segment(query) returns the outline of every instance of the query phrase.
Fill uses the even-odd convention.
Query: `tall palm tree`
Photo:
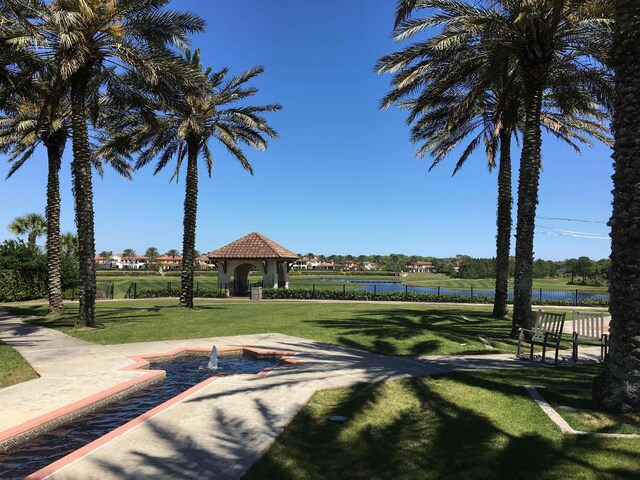
[[[588,134],[606,141],[602,121],[605,116],[597,102],[607,100],[607,70],[601,66],[607,46],[598,45],[584,33],[591,30],[597,40],[605,40],[599,11],[584,12],[581,8],[588,2],[566,2],[569,7],[563,14],[574,23],[566,34],[578,44],[565,47],[571,52],[554,52],[552,66],[546,74],[536,118],[537,129],[527,129],[526,91],[531,75],[522,51],[529,47],[526,34],[520,32],[521,24],[529,19],[532,11],[548,9],[556,0],[486,1],[486,6],[474,6],[451,0],[400,0],[398,4],[395,35],[399,39],[409,38],[432,26],[441,25],[444,29],[428,41],[411,45],[402,51],[382,58],[378,70],[396,73],[393,90],[383,101],[383,107],[398,101],[400,106],[410,110],[409,122],[415,122],[411,139],[425,142],[417,154],[433,153],[436,164],[468,135],[471,140],[457,163],[455,173],[473,151],[484,142],[491,169],[500,144],[500,158],[498,216],[496,298],[493,315],[501,316],[506,313],[511,201],[510,174],[510,144],[512,133],[521,128],[525,140],[522,155],[519,195],[519,231],[516,255],[522,268],[516,272],[516,304],[514,308],[514,326],[528,324],[530,313],[533,223],[537,201],[537,179],[532,183],[531,175],[539,175],[540,151],[538,147],[536,172],[531,172],[531,139],[537,135],[538,146],[542,126],[577,149],[576,141],[589,143]],[[575,57],[577,51],[591,55],[600,62],[584,69]],[[423,19],[409,18],[414,9],[435,8],[437,12]],[[417,88],[424,88],[421,93],[412,98]],[[531,221],[531,237],[525,226]],[[538,19],[542,25],[549,19]],[[528,304],[526,293],[528,281]]]
[[[23,216],[15,218],[12,223],[8,227],[9,231],[17,235],[26,235],[28,246],[32,248],[36,248],[36,244],[37,238],[46,234],[46,220],[42,215],[35,213],[30,213]]]
[[[427,40],[418,42],[380,59],[376,68],[379,73],[394,73],[393,90],[380,102],[383,109],[395,104],[409,111],[408,123],[412,124],[411,139],[414,143],[422,143],[417,156],[429,153],[435,158],[430,169],[436,165],[466,138],[470,139],[461,154],[453,173],[457,173],[474,150],[484,144],[490,171],[495,167],[498,148],[500,152],[499,159],[496,258],[496,291],[493,313],[496,318],[507,314],[512,195],[511,190],[511,138],[521,126],[523,85],[514,56],[504,49],[496,49],[486,38],[486,32],[476,27],[490,11],[451,1],[419,1],[399,0],[394,34],[397,40],[411,38],[429,26],[442,25],[442,30]],[[577,141],[590,145],[589,136],[609,141],[602,123],[605,114],[592,104],[588,95],[564,96],[558,100],[552,90],[548,90],[540,121],[546,129],[578,150]],[[422,8],[437,8],[423,18],[416,18],[411,15]],[[564,87],[564,78],[556,87]]]
[[[508,52],[516,60],[522,83],[524,120],[522,149],[519,174],[516,236],[513,322],[514,326],[530,327],[532,322],[531,309],[534,229],[541,167],[541,154],[542,138],[541,134],[542,116],[545,93],[552,85],[553,80],[563,79],[556,91],[558,101],[584,94],[592,102],[610,106],[608,97],[610,76],[607,66],[610,41],[611,13],[608,3],[595,0],[503,0],[497,16],[484,22],[484,29],[495,48]]]
[[[613,131],[614,139],[613,211],[610,223],[612,244],[611,263],[609,276],[610,308],[612,319],[610,325],[610,350],[603,376],[597,384],[596,394],[600,403],[608,409],[640,412],[640,319],[640,278],[637,273],[640,269],[640,232],[638,228],[640,221],[640,143],[638,136],[640,123],[640,3],[634,0],[616,0],[615,23],[615,97]]]
[[[88,106],[92,83],[103,83],[108,87],[118,80],[118,70],[134,71],[154,83],[170,66],[175,54],[168,48],[172,45],[184,46],[187,41],[187,34],[203,30],[204,22],[195,15],[164,10],[168,0],[147,0],[143,2],[135,0],[54,0],[43,6],[38,45],[59,61],[61,78],[70,85],[72,142],[73,152],[72,172],[76,217],[79,236],[79,253],[80,277],[78,326],[95,325],[95,299],[96,291],[94,258],[95,252],[93,197],[91,163],[92,159],[87,121],[89,115]]]
[[[47,180],[46,203],[47,239],[46,247],[47,255],[47,280],[49,313],[55,314],[64,313],[62,297],[60,246],[60,195],[59,172],[65,147],[71,131],[71,114],[68,85],[60,79],[58,66],[51,62],[32,63],[21,66],[23,80],[19,87],[15,85],[0,85],[0,152],[8,152],[11,166],[7,176],[9,179],[33,155],[39,145],[44,146],[47,152]],[[131,169],[128,164],[112,164],[115,170],[127,178],[131,178]],[[102,163],[93,157],[93,165],[102,176]],[[94,99],[98,98],[98,92],[94,91]]]
[[[149,96],[141,97],[143,105],[137,109],[133,105],[127,109],[130,113],[124,116],[115,115],[111,125],[112,138],[106,140],[100,153],[106,156],[117,155],[128,149],[146,147],[137,160],[136,168],[140,168],[159,156],[155,173],[163,169],[172,157],[177,158],[172,178],[177,180],[183,161],[187,160],[183,240],[180,306],[193,308],[193,281],[195,257],[196,223],[198,188],[198,158],[203,156],[209,177],[212,173],[213,159],[209,144],[214,140],[220,142],[241,164],[243,168],[252,174],[253,170],[241,148],[241,143],[263,151],[268,147],[267,137],[276,138],[277,134],[268,124],[262,113],[280,110],[280,105],[243,106],[238,103],[258,93],[257,88],[245,86],[248,82],[263,72],[263,67],[255,67],[234,78],[227,79],[227,69],[215,73],[208,69],[204,70],[200,62],[199,50],[187,53],[185,60],[192,70],[194,78],[201,78],[202,88],[186,88],[181,85],[167,85],[170,95],[157,89],[153,108],[154,114],[149,112]],[[128,103],[134,100],[136,96],[126,95]]]

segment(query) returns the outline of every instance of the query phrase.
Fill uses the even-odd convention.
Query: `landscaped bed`
[[[485,479],[490,478],[513,479],[570,478],[575,479],[638,479],[640,474],[640,440],[600,438],[589,436],[563,435],[532,399],[523,385],[531,384],[588,388],[601,366],[589,366],[511,371],[462,372],[439,377],[417,378],[317,392],[250,473],[248,479],[397,479]],[[346,423],[329,421],[332,415],[347,416]]]
[[[0,341],[0,388],[2,388],[29,380],[39,377],[26,360],[13,348]]]

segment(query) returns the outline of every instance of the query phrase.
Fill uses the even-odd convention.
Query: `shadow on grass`
[[[491,318],[488,313],[470,311],[463,308],[455,309],[441,309],[431,306],[424,311],[402,308],[377,309],[366,312],[353,313],[352,318],[336,320],[310,320],[306,322],[315,326],[340,332],[337,337],[340,344],[350,347],[371,350],[387,355],[409,354],[414,356],[425,355],[438,351],[448,342],[450,350],[458,350],[467,354],[475,354],[498,353],[506,351],[514,351],[515,341],[509,337],[511,325],[507,320]],[[478,335],[490,338],[496,349],[485,348],[479,340]],[[409,351],[399,351],[398,342],[409,342]]]
[[[454,400],[451,394],[442,395],[443,388],[438,386],[440,379],[517,397],[528,396],[518,381],[491,381],[488,374],[458,373],[431,380],[416,378],[403,381],[402,385],[409,391],[412,402],[398,414],[394,412],[380,418],[374,418],[381,413],[372,409],[384,395],[382,384],[353,387],[344,391],[345,401],[332,406],[326,414],[317,415],[309,405],[300,412],[271,449],[252,470],[246,478],[250,480],[314,478],[320,480],[351,479],[461,479],[619,478],[626,479],[638,478],[640,467],[637,462],[639,447],[596,438],[580,438],[561,435],[546,424],[547,419],[531,401],[535,423],[521,428],[501,427],[495,415],[512,416],[517,425],[519,412],[516,407],[498,413],[487,405],[487,415],[465,407]],[[343,426],[332,424],[323,420],[329,415],[345,415],[351,420]],[[575,381],[569,373],[562,372],[554,382],[561,383]],[[533,377],[548,378],[543,372],[536,372]],[[589,371],[579,375],[590,377]],[[537,429],[537,422],[546,427]]]
[[[137,306],[133,305],[124,307],[120,306],[112,308],[104,307],[96,309],[95,318],[96,324],[95,329],[103,329],[121,324],[142,320],[142,321],[165,316],[167,312],[187,312],[184,308],[177,305],[144,305]],[[27,315],[23,320],[34,325],[63,330],[75,327],[77,311],[76,306],[67,306],[67,312],[61,315],[47,316],[46,309],[42,311],[28,308],[12,308],[9,313],[16,316]],[[221,307],[213,305],[198,305],[189,311],[193,312],[221,310]]]

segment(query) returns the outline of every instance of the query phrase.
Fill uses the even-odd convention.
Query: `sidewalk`
[[[218,379],[150,418],[107,441],[97,441],[78,451],[74,457],[60,460],[36,478],[75,479],[114,479],[191,478],[240,479],[262,455],[317,390],[412,376],[430,375],[464,369],[527,368],[537,364],[519,361],[512,355],[428,356],[417,358],[389,357],[279,334],[268,334],[102,346],[90,344],[51,330],[26,325],[18,320],[0,317],[0,338],[18,349],[43,377],[0,391],[0,432],[64,403],[80,399],[105,388],[111,388],[141,373],[117,371],[132,363],[130,355],[165,352],[181,347],[210,348],[213,343],[219,346],[239,345],[300,352],[295,358],[304,363],[274,370],[262,378],[231,376]]]

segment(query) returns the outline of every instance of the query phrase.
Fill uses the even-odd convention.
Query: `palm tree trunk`
[[[189,308],[193,308],[193,286],[195,255],[196,220],[197,212],[198,182],[197,162],[199,151],[199,143],[196,141],[189,141],[187,146],[188,150],[188,162],[186,180],[186,187],[184,207],[182,262],[180,305]]]
[[[615,78],[615,111],[613,124],[614,138],[613,212],[610,223],[612,244],[611,263],[609,282],[611,322],[610,327],[610,350],[603,375],[596,383],[595,394],[601,405],[608,409],[640,412],[640,275],[640,229],[640,139],[638,133],[640,129],[640,4],[635,0],[617,0],[615,22],[616,61]]]
[[[85,102],[88,76],[79,75],[72,84],[72,135],[73,157],[72,166],[73,188],[75,200],[75,211],[78,236],[79,278],[80,282],[78,295],[79,301],[79,312],[76,325],[81,326],[95,326],[95,303],[96,293],[95,260],[94,219],[92,183],[92,168],[87,124],[86,120],[87,116]]]
[[[47,239],[46,243],[47,265],[47,286],[48,290],[49,314],[59,314],[64,313],[64,307],[62,299],[61,260],[60,229],[60,198],[59,173],[66,137],[59,139],[48,140],[46,144],[48,157],[48,172],[46,218],[47,222]]]
[[[28,245],[31,249],[35,249],[36,248],[36,244],[38,233],[34,230],[30,230],[32,231],[29,231],[27,239]]]
[[[540,124],[542,93],[541,82],[534,73],[525,92],[525,124],[523,136],[523,146],[519,174],[517,216],[514,283],[514,303],[513,312],[512,335],[515,335],[519,327],[530,328],[532,322],[531,313],[532,285],[533,247],[536,209],[538,202],[538,192],[541,163],[541,129]]]
[[[512,222],[511,216],[512,212],[511,158],[510,154],[511,144],[511,132],[503,130],[500,134],[500,153],[498,179],[497,229],[496,246],[496,282],[493,315],[497,319],[506,316],[507,312],[510,247],[510,241]]]

